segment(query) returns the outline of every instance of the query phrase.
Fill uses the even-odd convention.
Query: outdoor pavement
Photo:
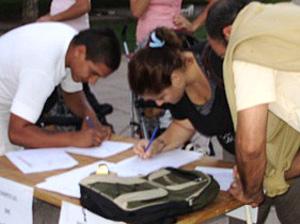
[[[130,100],[131,94],[127,80],[127,62],[125,56],[122,57],[122,62],[118,70],[105,79],[101,79],[93,86],[91,88],[100,103],[108,103],[112,104],[114,109],[112,114],[107,116],[108,122],[112,124],[114,128],[116,134],[130,136],[130,132],[129,128],[131,104]]]

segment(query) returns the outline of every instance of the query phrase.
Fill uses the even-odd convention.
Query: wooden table
[[[66,201],[75,204],[79,205],[80,203],[78,199],[52,192],[40,189],[35,187],[35,185],[43,181],[48,177],[62,173],[69,170],[62,170],[46,172],[31,174],[24,174],[17,169],[5,156],[0,156],[0,176],[29,186],[34,187],[34,196],[35,198],[60,208],[62,201]],[[209,205],[200,211],[185,215],[178,218],[178,223],[182,224],[186,224],[201,223],[212,218],[219,216],[238,207],[240,207],[242,204],[229,195],[229,193],[221,191],[214,202]],[[199,165],[207,166],[224,167],[232,167],[232,164],[207,158],[202,159],[194,162],[183,167],[189,169],[193,169]],[[74,169],[94,162],[100,159],[83,156],[72,154],[72,155],[79,163],[79,165],[73,168]],[[117,162],[134,154],[130,149],[126,151],[111,157],[104,159],[111,162]],[[128,141],[132,142],[133,140],[125,137],[115,136],[112,138],[115,140]]]

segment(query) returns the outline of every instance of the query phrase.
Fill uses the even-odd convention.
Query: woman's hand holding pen
[[[138,155],[140,158],[144,159],[148,159],[162,152],[165,145],[164,142],[159,139],[154,140],[152,144],[150,146],[148,150],[145,150],[149,144],[149,141],[145,139],[141,140],[133,147],[133,149],[134,153]]]

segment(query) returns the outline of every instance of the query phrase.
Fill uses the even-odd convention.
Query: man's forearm
[[[261,143],[260,149],[254,148],[256,149],[251,149],[251,144],[243,143],[239,144],[237,140],[237,148],[236,152],[237,160],[237,165],[243,188],[245,196],[249,198],[255,197],[256,195],[261,193],[263,189],[263,181],[265,172],[266,164],[266,154],[265,143]]]
[[[156,141],[158,145],[159,151],[168,151],[179,147],[186,143],[190,138],[194,135],[195,131],[191,125],[189,121],[178,121],[174,120],[163,134],[160,135],[156,140]]]
[[[263,182],[267,160],[266,155],[266,146],[267,142],[266,138],[268,105],[266,104],[262,104],[257,106],[246,109],[238,112],[237,126],[236,137],[236,148],[237,164],[240,178],[244,193],[247,198],[255,200],[255,197],[259,196],[261,198],[263,190]]]
[[[142,0],[130,0],[130,5],[131,13],[137,18],[141,17],[144,14],[148,7],[150,2],[150,0],[146,0],[140,1]]]
[[[63,132],[63,133],[48,131],[40,128],[32,124],[33,125],[30,124],[23,128],[18,130],[19,129],[14,129],[14,131],[10,131],[9,133],[10,141],[14,144],[22,146],[26,148],[34,148],[55,147],[62,147],[73,146],[74,141],[72,140],[76,139],[75,134],[75,132]]]

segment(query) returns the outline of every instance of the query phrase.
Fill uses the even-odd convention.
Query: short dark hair
[[[177,69],[184,68],[185,66],[181,55],[182,41],[175,32],[169,29],[161,27],[156,29],[155,32],[157,37],[164,42],[163,46],[157,48],[153,48],[149,47],[149,42],[146,47],[141,49],[137,51],[133,57],[132,57],[128,66],[128,78],[130,87],[133,92],[138,95],[142,95],[146,93],[158,94],[166,88],[171,86],[171,75],[173,71]]]
[[[100,29],[88,29],[80,32],[72,39],[72,44],[77,45],[82,45],[86,46],[87,50],[87,59],[88,59],[94,62],[102,62],[109,67],[113,71],[119,67],[121,59],[121,51],[119,41],[115,33],[112,29],[108,28],[104,28]]]
[[[249,3],[250,3],[250,0],[219,0],[214,3],[213,4],[208,11],[205,26],[208,34],[211,38],[222,41],[226,44],[226,41],[223,32],[223,28],[232,24],[240,11],[242,9]]]

